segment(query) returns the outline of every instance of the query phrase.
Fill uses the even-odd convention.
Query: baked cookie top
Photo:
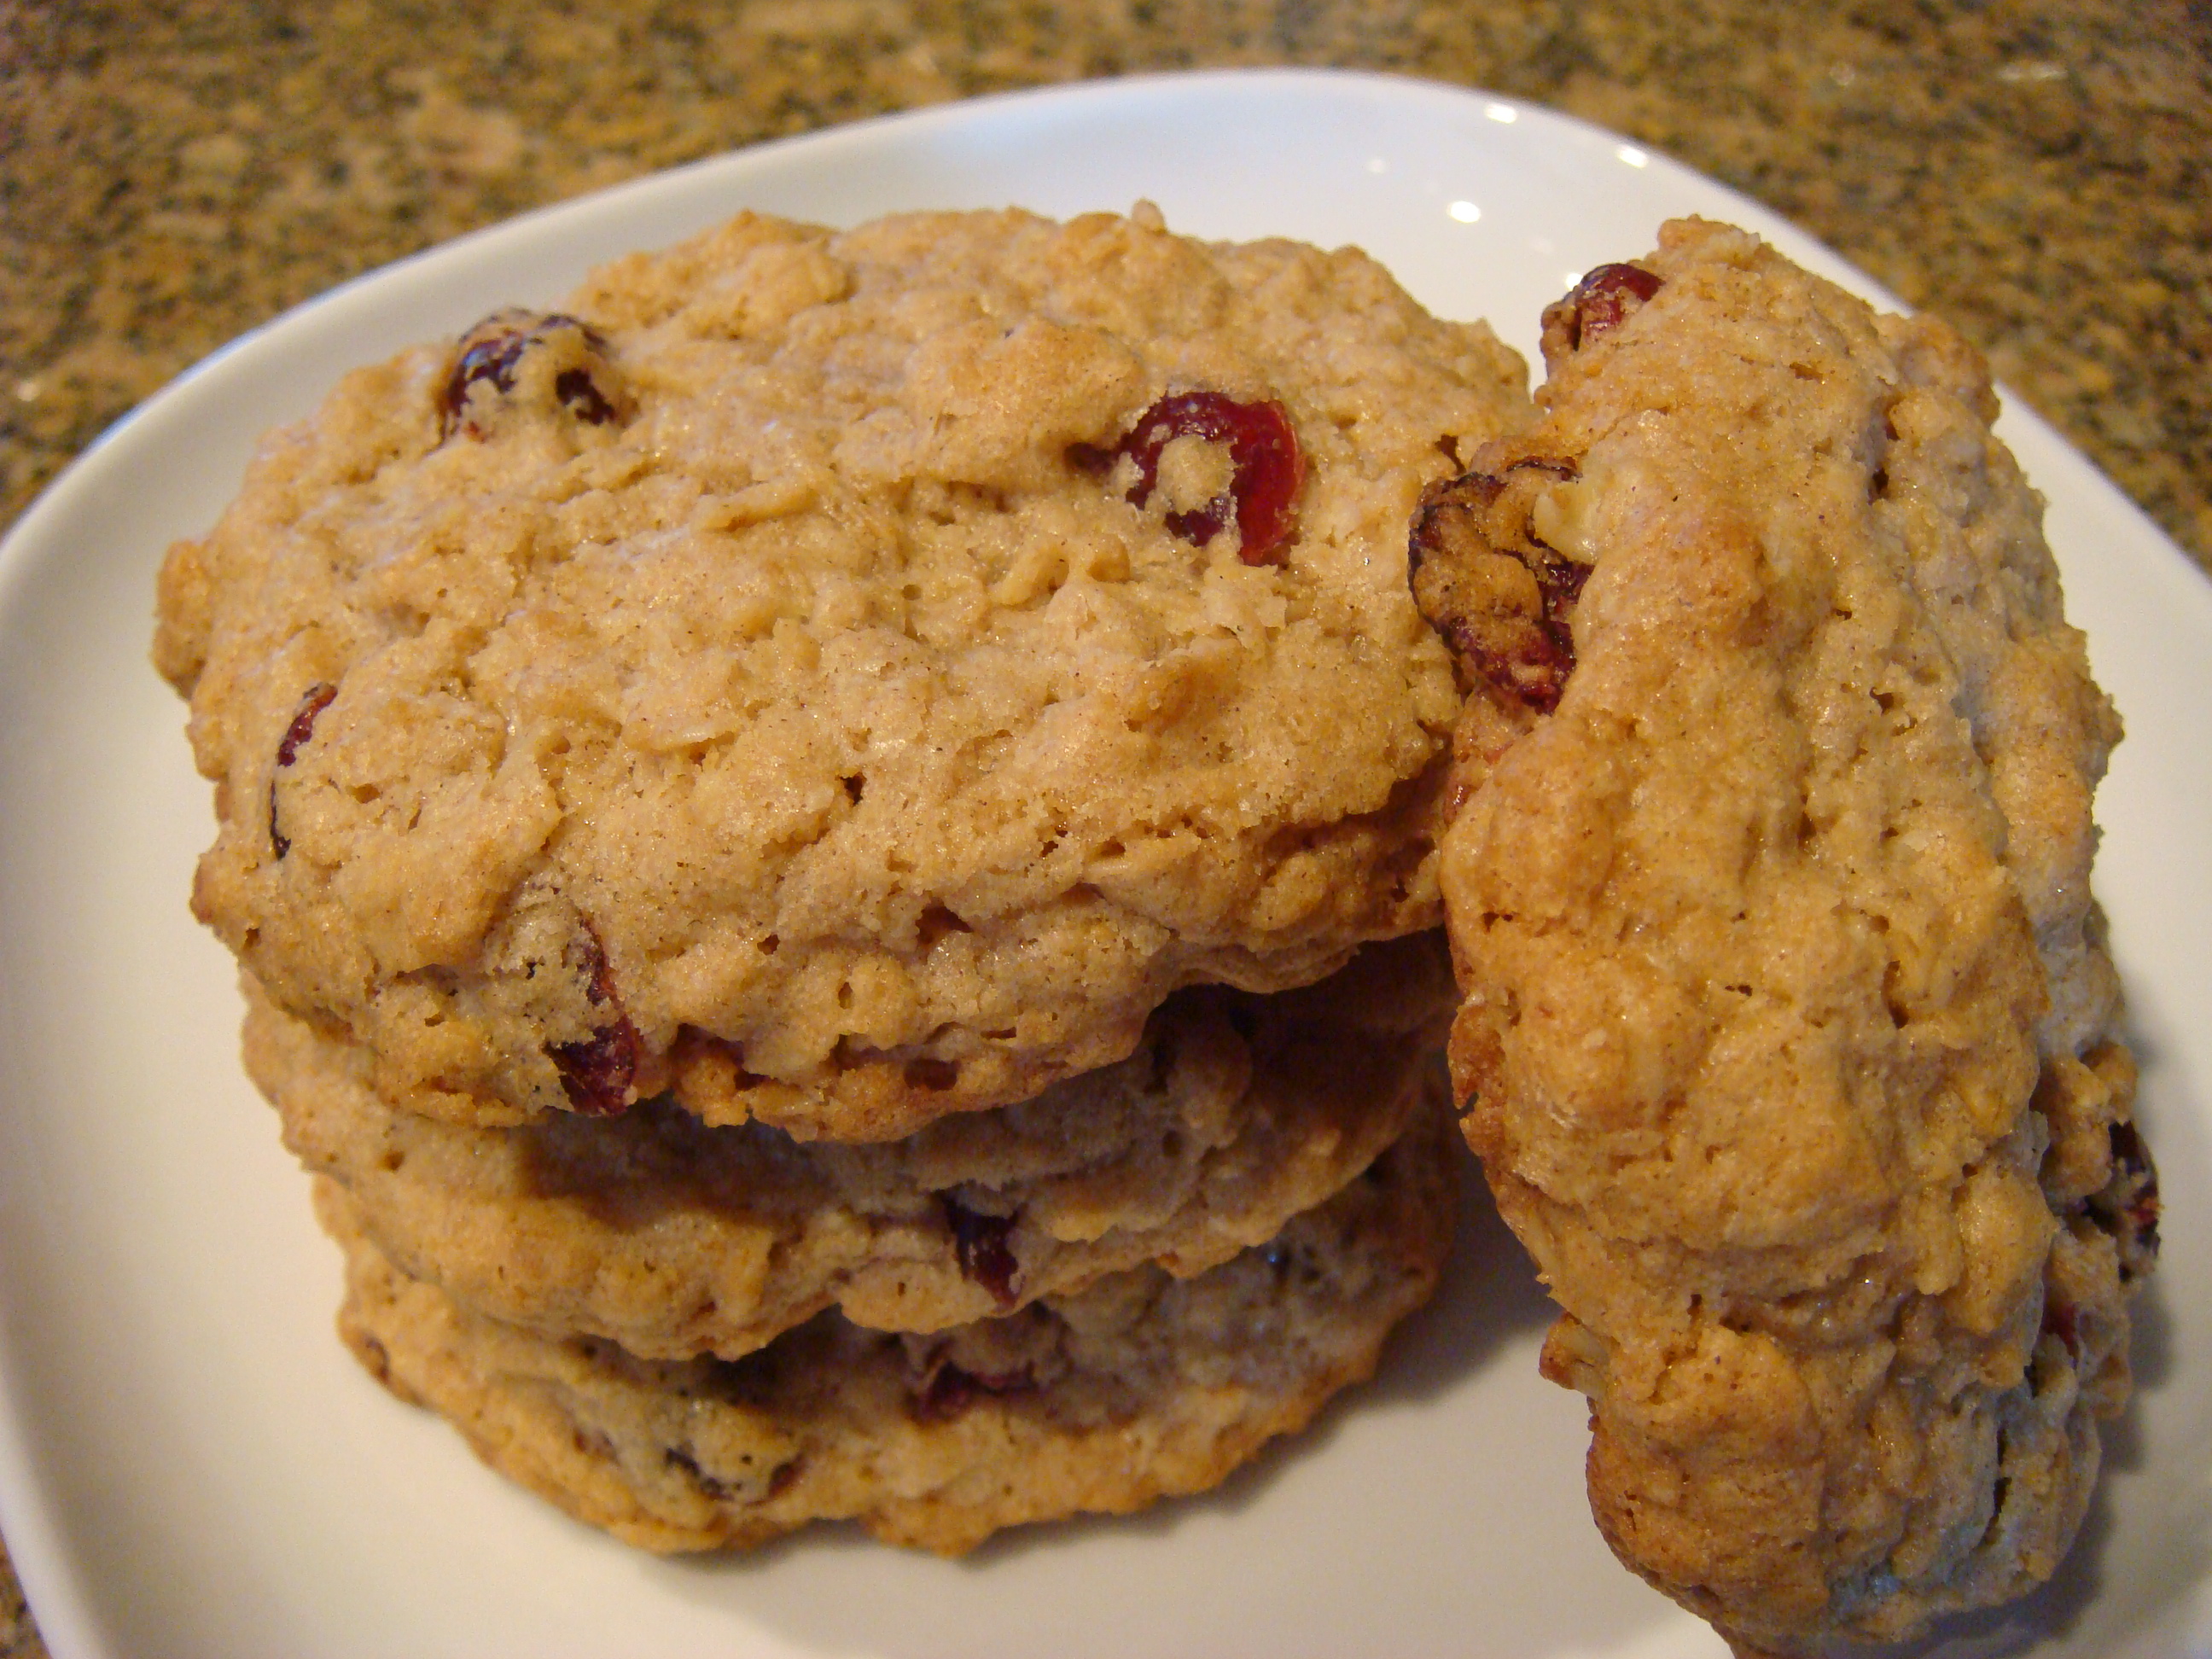
[[[946,1110],[1003,1104],[1129,1052],[1152,1007],[1187,982],[1277,989],[1322,977],[1361,943],[1436,925],[1436,786],[1457,701],[1448,661],[1407,596],[1403,524],[1422,485],[1525,416],[1522,365],[1483,325],[1434,320],[1358,251],[1192,241],[1143,208],[1058,224],[1017,212],[899,216],[842,234],[747,216],[667,251],[614,261],[550,313],[501,313],[465,336],[348,375],[315,416],[266,440],[238,499],[208,537],[174,547],[161,578],[156,662],[190,701],[196,758],[217,785],[219,836],[200,866],[193,902],[279,1004],[370,1047],[386,1097],[414,1110],[490,1124],[568,1109],[605,1114],[669,1085],[722,1119],[759,1115],[803,1133],[889,1139]]]
[[[1001,1315],[1147,1261],[1188,1278],[1260,1243],[1358,1176],[1429,1098],[1454,1000],[1440,936],[1425,934],[1366,948],[1338,975],[1299,991],[1261,995],[1216,987],[1186,988],[1156,1011],[1135,1053],[1018,1105],[948,1117],[896,1144],[800,1143],[767,1124],[710,1127],[659,1100],[611,1121],[559,1113],[513,1129],[453,1125],[392,1109],[366,1086],[362,1056],[249,994],[247,1066],[281,1114],[287,1144],[307,1166],[345,1187],[364,1229],[399,1267],[472,1310],[549,1335],[598,1334],[641,1358],[739,1357],[830,1305],[867,1327],[923,1333]]]
[[[1546,1368],[1593,1399],[1592,1504],[1623,1559],[1737,1639],[1776,1652],[1905,1635],[1939,1613],[2014,1596],[2051,1572],[2081,1516],[2096,1468],[2094,1419],[2126,1395],[2126,1297],[2148,1265],[2156,1197],[2128,1121],[2133,1068],[2112,1041],[2118,987],[2090,896],[2091,796],[2119,726],[2067,623],[2034,494],[1990,428],[1996,404],[1982,363],[1941,323],[1880,315],[1740,231],[1697,221],[1668,225],[1650,257],[1595,271],[1547,315],[1544,418],[1427,495],[1415,527],[1416,591],[1458,652],[1470,686],[1442,879],[1465,997],[1451,1049],[1469,1140],[1565,1311]]]
[[[1430,1295],[1450,1242],[1456,1192],[1448,1116],[1431,1109],[1358,1182],[1291,1222],[1275,1239],[1187,1280],[1148,1266],[1111,1276],[1079,1292],[927,1337],[867,1331],[830,1312],[739,1361],[645,1362],[601,1340],[547,1338],[483,1317],[399,1271],[375,1249],[342,1188],[318,1182],[318,1213],[348,1252],[348,1291],[339,1328],[358,1358],[395,1394],[445,1416],[492,1466],[585,1521],[656,1551],[749,1547],[817,1520],[854,1518],[885,1541],[959,1554],[1001,1527],[1092,1512],[1119,1513],[1214,1486],[1273,1437],[1300,1429],[1334,1393],[1371,1374],[1388,1331]]]

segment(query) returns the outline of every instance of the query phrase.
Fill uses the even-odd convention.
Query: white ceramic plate
[[[1481,94],[1376,77],[1284,72],[1124,81],[933,110],[734,155],[521,219],[394,266],[301,308],[204,364],[107,435],[30,511],[0,554],[0,1523],[58,1659],[111,1656],[1639,1656],[1722,1654],[1711,1634],[1616,1567],[1589,1523],[1582,1492],[1583,1405],[1534,1374],[1545,1304],[1486,1202],[1469,1199],[1470,1244],[1443,1301],[1403,1334],[1380,1382],[1215,1495],[1132,1520],[1042,1528],[951,1565],[821,1533],[745,1560],[658,1562],[575,1525],[482,1469],[447,1429],[377,1390],[331,1337],[338,1268],[235,1054],[236,1000],[226,954],[186,916],[184,896],[210,816],[180,733],[181,709],[146,665],[154,571],[167,542],[212,522],[262,428],[306,412],[343,368],[465,325],[501,302],[551,300],[600,258],[667,241],[745,206],[839,223],[903,207],[1023,204],[1059,215],[1153,198],[1181,230],[1364,244],[1437,312],[1489,317],[1532,357],[1537,313],[1588,265],[1645,250],[1663,216],[1693,210],[1746,222],[1813,266],[1871,294],[1867,281],[1756,205],[1598,131]],[[2136,1348],[2145,1391],[2116,1438],[2113,1475],[2061,1581],[2023,1609],[1968,1626],[1954,1650],[1982,1654],[2039,1639],[2063,1654],[2212,1652],[2212,841],[2198,793],[2212,755],[2212,586],[2084,461],[2015,408],[2006,431],[2050,506],[2072,606],[2131,728],[2103,797],[2102,884],[2147,1065],[2142,1110],[2166,1178],[2166,1258]]]

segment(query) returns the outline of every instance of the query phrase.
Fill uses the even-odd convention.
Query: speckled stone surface
[[[2115,477],[2203,566],[2212,556],[2212,4],[2179,0],[509,0],[499,8],[366,1],[54,4],[0,0],[0,525],[106,426],[192,362],[285,307],[394,257],[534,205],[736,146],[894,109],[1016,87],[1175,67],[1296,64],[1383,69],[1489,88],[1595,118],[1742,189],[1802,223],[1914,304],[1943,312],[1989,353],[2000,376]],[[0,1556],[0,1659],[46,1653]]]

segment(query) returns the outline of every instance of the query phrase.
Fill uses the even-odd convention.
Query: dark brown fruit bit
[[[1541,348],[1547,364],[1554,368],[1561,358],[1617,326],[1662,287],[1662,279],[1633,264],[1601,264],[1587,273],[1565,297],[1545,309],[1541,324]]]
[[[462,336],[456,358],[438,397],[441,442],[457,432],[478,440],[487,435],[494,411],[528,390],[531,354],[544,356],[550,381],[539,381],[535,401],[589,425],[603,425],[620,418],[619,381],[606,356],[606,341],[587,325],[568,315],[507,308],[486,318]]]
[[[1409,579],[1417,606],[1449,646],[1469,684],[1479,678],[1540,714],[1554,710],[1574,665],[1571,619],[1589,570],[1537,539],[1529,525],[1534,501],[1548,482],[1577,477],[1573,462],[1544,456],[1508,461],[1494,471],[1473,471],[1429,486],[1418,505],[1408,538]]]
[[[924,1423],[945,1422],[957,1417],[983,1397],[1006,1397],[1030,1390],[1036,1384],[1026,1369],[1004,1374],[976,1375],[945,1362],[936,1366],[911,1399],[912,1416]]]
[[[611,1008],[617,1017],[584,1039],[548,1045],[546,1051],[559,1074],[573,1109],[582,1115],[599,1116],[619,1115],[629,1107],[641,1045],[639,1033],[621,1006],[602,946],[587,926],[570,946],[570,963],[585,975],[586,1000],[595,1007]]]
[[[1125,499],[1142,507],[1156,489],[1162,453],[1172,440],[1187,435],[1229,447],[1232,471],[1230,488],[1200,507],[1164,515],[1169,531],[1195,545],[1205,546],[1234,518],[1240,534],[1239,557],[1249,566],[1280,562],[1281,551],[1296,535],[1296,503],[1305,477],[1303,455],[1287,412],[1279,402],[1239,403],[1218,392],[1197,391],[1168,395],[1148,408],[1128,433],[1112,448],[1079,442],[1066,452],[1071,465],[1093,477],[1105,477],[1120,455],[1130,457],[1138,474]]]
[[[307,691],[277,747],[275,763],[279,770],[293,766],[300,749],[311,738],[316,718],[337,696],[336,686],[319,683]],[[291,842],[279,830],[276,780],[272,775],[270,787],[268,813],[270,839],[276,859],[282,860],[288,855]]]
[[[946,1195],[939,1199],[954,1239],[957,1262],[963,1275],[988,1291],[1002,1308],[1011,1308],[1016,1301],[1015,1282],[1020,1268],[1009,1241],[1015,1218],[982,1214],[969,1210]]]
[[[626,1110],[639,1057],[640,1040],[634,1026],[624,1015],[613,1025],[601,1029],[581,1041],[549,1045],[547,1051],[559,1074],[573,1109],[587,1115],[616,1116]]]

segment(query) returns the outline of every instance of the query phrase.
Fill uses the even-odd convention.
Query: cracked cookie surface
[[[2067,623],[2035,496],[1990,428],[1996,399],[1973,352],[1937,321],[1884,316],[1728,227],[1684,222],[1632,266],[1603,267],[1547,315],[1540,423],[1475,455],[1469,476],[1431,490],[1416,534],[1416,592],[1458,655],[1471,697],[1459,732],[1443,883],[1464,999],[1451,1048],[1467,1137],[1564,1311],[1545,1349],[1546,1373],[1591,1399],[1590,1498],[1601,1528],[1626,1562],[1749,1650],[1789,1654],[1913,1634],[1938,1615],[2017,1596],[2051,1574],[2087,1508],[2099,1461],[2098,1425],[2126,1401],[2128,1310],[2155,1252],[2156,1185],[2130,1117],[2135,1069],[2118,1038],[2119,990],[2089,890],[2093,793],[2120,728]]]
[[[193,902],[282,1007],[345,1032],[374,1055],[378,1091],[407,1110],[487,1126],[568,1110],[607,1115],[664,1091],[710,1121],[757,1120],[839,1139],[894,1139],[945,1112],[1007,1104],[1129,1053],[1152,1008],[1184,983],[1277,990],[1323,977],[1362,943],[1436,926],[1437,792],[1457,702],[1447,659],[1407,596],[1402,525],[1418,492],[1461,454],[1528,418],[1521,364],[1484,326],[1434,320],[1357,251],[1191,241],[1146,211],[1054,223],[1016,212],[901,216],[840,234],[752,216],[602,269],[552,312],[500,312],[464,336],[349,374],[313,416],[266,440],[239,498],[207,538],[178,544],[163,567],[156,662],[190,701],[196,758],[217,785],[219,838],[200,864]]]

